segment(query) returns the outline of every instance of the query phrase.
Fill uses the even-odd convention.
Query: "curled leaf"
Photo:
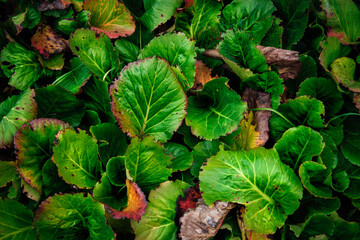
[[[199,89],[203,89],[203,87],[205,84],[213,79],[218,78],[218,76],[213,77],[211,76],[211,72],[212,70],[206,66],[206,65],[203,61],[199,60],[195,62],[195,79],[194,84],[192,87],[192,89],[199,90]]]

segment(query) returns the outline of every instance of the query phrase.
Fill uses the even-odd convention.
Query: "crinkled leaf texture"
[[[135,233],[137,240],[160,240],[158,239],[176,240],[177,227],[174,222],[175,214],[176,203],[179,196],[184,196],[183,190],[184,191],[190,186],[186,183],[178,180],[174,182],[170,181],[163,182],[157,189],[151,191],[149,195],[149,201],[148,206],[145,213],[139,222],[132,221],[131,223]]]
[[[33,227],[33,215],[32,211],[21,204],[17,201],[12,200],[8,199],[0,199],[0,239],[7,240],[18,239],[27,240],[31,240],[36,239],[37,231]]]
[[[125,5],[121,3],[116,0],[84,0],[84,9],[91,12],[90,20],[89,22],[92,29],[98,32],[106,34],[109,38],[113,38],[124,37],[131,35],[135,30],[135,23],[130,13],[127,9]]]
[[[234,131],[237,129],[243,116],[242,114],[246,109],[246,104],[242,102],[240,96],[234,91],[229,88],[226,84],[229,80],[226,78],[217,78],[206,83],[201,93],[197,96],[189,97],[189,102],[188,113],[186,116],[186,124],[191,127],[191,130],[194,135],[209,140],[218,138]]]
[[[177,143],[169,142],[165,144],[165,152],[173,157],[172,162],[172,168],[174,172],[177,171],[184,171],[189,168],[193,163],[193,156],[186,146]]]
[[[28,124],[24,124],[17,132],[15,136],[14,143],[16,150],[18,171],[27,183],[41,193],[43,184],[42,179],[42,169],[46,161],[51,158],[52,154],[53,154],[52,149],[56,134],[60,131],[70,126],[61,120],[41,118],[32,121]]]
[[[73,130],[67,129],[57,134],[58,143],[54,146],[53,151],[54,153],[52,157],[53,162],[57,165],[60,176],[69,184],[74,184],[80,188],[92,188],[100,178],[101,174],[101,163],[98,158],[98,147],[95,139],[86,134],[85,131],[81,130],[77,133]]]
[[[16,167],[15,162],[11,161],[0,161],[0,188],[4,187],[8,183],[16,179],[18,176],[17,168]]]
[[[186,79],[180,82],[185,91],[192,87],[194,82],[195,74],[195,42],[190,40],[182,33],[177,33],[175,34],[166,34],[152,39],[148,45],[144,47],[140,54],[139,58],[143,59],[148,57],[157,56],[166,60],[170,63],[171,66],[179,66]]]
[[[40,204],[35,215],[35,226],[40,228],[40,236],[46,236],[54,238],[85,238],[89,237],[92,239],[102,240],[113,239],[114,235],[110,227],[106,225],[104,208],[102,204],[93,200],[91,196],[85,196],[81,193],[75,194],[55,195],[50,197]]]
[[[13,140],[16,132],[21,126],[23,124],[30,121],[36,117],[37,113],[37,105],[34,99],[35,94],[34,90],[28,89],[23,92],[19,95],[15,95],[7,99],[0,104],[0,149],[9,147],[13,145]]]
[[[151,135],[164,142],[171,138],[173,132],[180,126],[185,114],[185,109],[187,105],[187,98],[182,88],[169,64],[165,61],[156,57],[152,57],[132,63],[123,69],[119,78],[110,88],[110,92],[112,99],[112,111],[123,131],[128,133],[131,137],[137,136],[142,137],[146,135]]]
[[[330,65],[331,71],[331,73],[334,79],[339,83],[346,87],[350,90],[354,92],[360,92],[360,81],[356,81],[354,80],[355,76],[356,64],[354,60],[350,58],[346,57],[336,58]]]
[[[244,216],[245,227],[260,233],[274,233],[278,227],[283,226],[287,216],[293,213],[300,205],[299,201],[302,197],[302,186],[300,181],[291,168],[281,162],[275,149],[265,149],[261,147],[245,151],[227,151],[221,150],[217,155],[210,158],[200,174],[200,190],[203,191],[203,197],[206,204],[212,204],[217,200],[234,202],[246,205],[246,210]]]

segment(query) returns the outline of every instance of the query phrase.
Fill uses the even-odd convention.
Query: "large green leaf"
[[[73,239],[88,239],[86,238],[102,240],[109,239],[114,239],[114,234],[109,226],[105,224],[105,212],[102,204],[93,200],[91,196],[85,196],[81,193],[77,193],[75,194],[55,195],[45,200],[38,208],[35,215],[35,226],[40,228],[40,236],[45,236],[49,235],[56,239],[62,238]]]
[[[234,131],[238,128],[240,122],[243,117],[243,113],[246,109],[246,104],[242,102],[239,95],[234,91],[229,88],[226,84],[229,80],[226,78],[219,78],[210,81],[204,85],[202,92],[197,96],[189,97],[189,105],[186,117],[186,124],[191,127],[191,130],[193,134],[202,138],[210,140],[218,138]]]
[[[10,78],[9,84],[20,90],[24,90],[33,85],[39,78],[41,76],[42,70],[41,64],[38,61],[36,53],[28,50],[19,44],[15,42],[11,42],[1,51],[0,58],[1,68],[6,76]]]
[[[222,10],[222,16],[220,20],[220,29],[224,32],[229,29],[245,31],[253,38],[256,43],[260,43],[260,42],[272,25],[273,19],[271,15],[275,8],[271,0],[265,0],[261,1],[253,0],[234,0]]]
[[[5,240],[11,240],[15,239],[30,240],[36,239],[36,229],[33,228],[33,214],[31,210],[27,208],[23,205],[16,201],[5,199],[4,200],[0,199],[0,239]]]
[[[170,63],[171,66],[176,66],[180,67],[186,78],[184,82],[179,80],[185,91],[192,87],[194,82],[195,72],[195,42],[190,40],[182,33],[177,33],[175,34],[167,34],[157,37],[150,41],[150,43],[141,51],[140,58],[143,59],[147,57],[157,56],[166,60]]]
[[[283,226],[287,216],[293,213],[299,206],[299,201],[302,197],[302,186],[300,181],[291,169],[280,161],[278,154],[274,149],[267,150],[263,148],[256,148],[256,149],[236,151],[227,151],[221,150],[217,155],[210,158],[200,174],[200,190],[203,191],[203,196],[205,203],[210,204],[217,200],[234,202],[246,205],[246,210],[244,216],[245,227],[259,233],[274,233],[277,227]]]
[[[173,157],[172,162],[172,168],[174,172],[177,171],[184,171],[188,169],[193,163],[194,159],[192,154],[188,149],[186,146],[177,143],[169,142],[165,144],[165,149],[166,153],[171,155]]]
[[[71,49],[79,58],[88,69],[96,76],[102,80],[106,78],[107,82],[113,82],[113,77],[115,77],[116,71],[119,65],[119,61],[118,54],[110,40],[107,36],[103,34],[97,35],[94,31],[87,29],[78,29],[71,35],[69,41]]]
[[[52,83],[55,85],[59,85],[63,87],[71,92],[75,94],[79,92],[81,87],[82,87],[91,76],[91,71],[76,57],[74,57],[74,58],[70,60],[71,65],[71,69],[69,71],[62,75],[56,78],[56,80]]]
[[[316,99],[311,99],[306,96],[302,96],[295,99],[291,100],[287,103],[281,104],[277,110],[282,116],[274,113],[270,119],[270,129],[271,133],[276,140],[280,139],[281,135],[289,128],[301,125],[308,126],[314,128],[323,128],[324,126],[322,116],[325,110],[322,102]]]
[[[142,137],[146,135],[152,135],[158,140],[165,141],[171,138],[173,133],[180,125],[185,115],[185,110],[187,103],[185,94],[173,71],[167,62],[158,58],[154,57],[142,60],[129,64],[121,73],[119,78],[110,89],[110,93],[112,98],[112,110],[124,132],[128,132],[129,136],[137,136]]]
[[[62,120],[68,123],[73,126],[77,126],[80,124],[81,120],[85,113],[85,106],[83,102],[79,100],[70,92],[64,88],[59,86],[53,85],[49,85],[48,87],[36,89],[36,94],[35,98],[38,106],[38,118],[54,118]]]
[[[356,64],[354,60],[350,58],[346,57],[342,57],[334,60],[334,62],[330,65],[331,71],[331,73],[334,79],[339,83],[348,88],[352,91],[356,92],[360,92],[360,81],[356,81],[354,80],[355,76]]]
[[[165,154],[165,148],[160,144],[155,142],[153,137],[145,137],[142,141],[137,138],[133,138],[130,145],[129,145],[125,155],[125,164],[128,176],[129,179],[136,183],[143,191],[148,192],[156,187],[160,183],[166,181],[172,172],[171,165],[171,161],[172,157]]]
[[[270,28],[266,34],[263,38],[261,42],[261,45],[267,47],[272,47],[281,48],[282,46],[282,38],[283,32],[284,30],[282,26],[280,26],[282,21],[278,18],[275,17]]]
[[[20,127],[23,124],[30,121],[36,117],[37,113],[37,105],[34,99],[35,94],[34,90],[29,89],[18,95],[14,95],[1,103],[0,104],[0,149],[9,147],[13,145],[13,140],[16,132]]]
[[[28,124],[24,124],[18,131],[15,136],[14,143],[15,147],[17,150],[17,164],[18,170],[24,180],[39,192],[42,193],[42,169],[46,161],[51,158],[53,153],[52,150],[56,133],[69,127],[69,125],[57,119],[48,119],[40,118],[32,121]]]
[[[355,43],[359,39],[360,35],[360,29],[356,23],[360,21],[360,12],[357,5],[351,0],[322,0],[322,7],[326,13],[327,26],[331,28],[329,32],[328,31],[328,36],[334,36],[338,38],[342,42],[347,44],[350,43]]]
[[[291,128],[286,131],[274,146],[278,153],[280,157],[281,161],[293,168],[296,171],[301,164],[306,161],[311,161],[314,156],[320,155],[325,145],[322,136],[317,132],[308,127],[301,126],[297,127]]]
[[[142,15],[140,19],[145,26],[150,30],[152,31],[160,25],[166,22],[174,15],[176,8],[180,7],[183,1],[184,0],[175,0],[171,1],[165,0],[153,0],[155,1],[151,1],[151,4],[146,11],[145,14]]]
[[[295,0],[291,1],[283,0],[272,0],[283,21],[284,32],[283,39],[282,43],[284,48],[289,49],[294,44],[298,42],[303,36],[308,23],[308,14],[305,13],[309,7],[309,0]]]
[[[149,202],[145,213],[139,222],[132,221],[131,223],[134,230],[136,236],[135,239],[140,240],[175,240],[178,238],[176,237],[177,227],[174,221],[176,211],[175,210],[177,205],[176,203],[179,196],[184,196],[183,190],[184,191],[190,186],[186,183],[178,180],[174,182],[169,181],[162,183],[159,188],[151,191],[149,195]]]
[[[0,188],[4,187],[6,184],[14,180],[18,177],[18,171],[17,173],[15,162],[11,161],[0,161]]]
[[[135,30],[135,24],[132,17],[130,13],[127,9],[124,4],[120,3],[116,0],[85,0],[83,4],[84,10],[90,11],[91,14],[89,22],[92,29],[98,32],[106,34],[109,38],[113,38],[124,37],[131,35]]]
[[[342,96],[333,80],[330,79],[313,77],[307,79],[300,85],[300,89],[297,93],[297,96],[308,96],[313,97],[323,102],[325,108],[325,112],[326,116],[332,116],[340,111],[344,102]]]
[[[55,145],[53,149],[54,154],[52,158],[53,162],[57,165],[60,176],[67,182],[71,184],[74,184],[80,188],[92,188],[100,178],[101,172],[101,163],[98,158],[98,147],[96,143],[96,140],[89,136],[82,130],[78,133],[71,129],[67,129],[57,135],[58,140],[58,144]]]

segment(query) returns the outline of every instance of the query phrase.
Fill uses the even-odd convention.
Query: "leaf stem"
[[[264,110],[273,112],[280,116],[282,118],[287,122],[294,127],[297,127],[281,113],[276,110],[275,110],[271,108],[255,108],[253,109],[249,109],[252,111],[260,111]]]

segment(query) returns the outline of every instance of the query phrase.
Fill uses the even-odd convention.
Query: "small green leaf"
[[[139,222],[133,221],[131,223],[135,233],[136,239],[149,240],[158,240],[160,239],[175,240],[178,238],[176,237],[177,227],[174,221],[176,211],[175,210],[177,205],[176,203],[179,196],[184,196],[184,191],[190,186],[186,183],[178,180],[174,182],[169,181],[161,183],[157,189],[151,191],[148,198],[149,202],[145,213]]]
[[[359,156],[360,150],[360,135],[356,135],[346,134],[343,142],[341,148],[341,150],[345,157],[353,164],[360,166],[360,154]]]
[[[335,225],[328,216],[322,214],[318,214],[312,216],[303,223],[295,225],[290,225],[290,229],[294,232],[296,237],[300,239],[310,239],[315,236],[323,234],[329,237],[331,237],[334,231]]]
[[[165,154],[165,150],[163,146],[155,142],[153,137],[146,137],[141,141],[137,138],[133,138],[126,152],[125,157],[125,165],[127,170],[128,178],[137,184],[144,192],[148,192],[156,187],[160,183],[166,181],[172,172],[171,165],[171,161],[172,157]]]
[[[33,28],[40,22],[41,18],[41,14],[39,11],[32,7],[29,7],[23,12],[12,17],[11,19],[15,26],[16,26],[17,34],[19,34],[22,30],[24,28],[32,29]]]
[[[28,88],[34,84],[39,78],[41,76],[42,70],[41,64],[39,62],[36,53],[28,50],[19,44],[15,42],[11,42],[1,51],[0,58],[1,68],[6,76],[10,78],[9,84],[22,91]]]
[[[328,70],[330,65],[334,60],[338,58],[347,56],[351,49],[349,46],[345,46],[341,44],[339,40],[335,37],[328,37],[326,41],[321,42],[321,46],[323,49],[321,52],[319,57],[320,63],[326,71]]]
[[[0,103],[0,149],[9,147],[13,145],[13,140],[16,132],[25,122],[29,122],[36,117],[37,113],[37,105],[34,99],[35,94],[34,90],[28,89],[23,92],[19,95],[14,95],[6,100]]]
[[[194,157],[194,162],[190,169],[191,173],[194,177],[198,177],[199,175],[200,169],[202,166],[206,161],[206,159],[210,158],[212,156],[216,155],[220,148],[221,143],[217,140],[213,140],[211,141],[207,141],[199,142],[194,148],[192,152],[192,153]]]
[[[98,159],[98,148],[96,142],[96,140],[89,136],[82,130],[78,133],[71,129],[67,129],[57,135],[58,140],[58,144],[55,145],[53,149],[54,154],[52,158],[53,162],[57,165],[60,176],[67,182],[70,184],[74,184],[80,188],[92,188],[100,178],[101,170],[101,163]]]
[[[188,149],[186,146],[180,144],[169,142],[165,144],[165,148],[166,154],[168,154],[172,156],[173,157],[172,162],[172,168],[174,172],[177,171],[184,171],[188,169],[193,163],[194,159],[192,154]]]
[[[239,95],[234,91],[229,88],[226,84],[229,80],[226,78],[220,78],[209,81],[205,84],[201,93],[195,97],[189,97],[189,103],[188,112],[186,116],[186,124],[191,127],[191,130],[194,135],[209,140],[218,138],[234,131],[238,128],[240,122],[243,117],[243,113],[246,109],[246,104],[242,102]]]
[[[14,180],[19,176],[17,171],[16,168],[15,162],[11,161],[0,161],[0,188],[4,187],[8,183]]]
[[[126,181],[126,176],[125,157],[123,156],[118,156],[110,159],[107,163],[106,167],[106,171],[107,177],[111,183],[112,184],[116,186],[124,186]]]
[[[70,188],[72,187],[66,183],[59,175],[57,166],[53,163],[51,159],[48,159],[45,163],[42,168],[42,173],[43,191],[47,197],[56,193],[67,192],[73,191],[74,190]]]
[[[139,47],[137,46],[133,43],[123,38],[122,38],[115,41],[115,49],[118,51],[120,59],[126,62],[131,62],[136,61],[140,51]]]
[[[261,45],[267,47],[271,47],[282,48],[282,38],[284,30],[284,29],[281,25],[282,20],[279,20],[281,19],[275,17],[270,28],[267,32],[266,34],[261,41]]]
[[[351,163],[341,154],[339,154],[339,159],[337,167],[333,170],[335,179],[332,180],[335,181],[342,181],[340,184],[336,185],[339,189],[339,190],[343,191],[345,196],[350,197],[348,198],[356,199],[360,198],[360,167]],[[343,171],[345,171],[346,175],[343,172],[342,174],[337,176],[335,175],[336,173],[340,174]]]
[[[118,80],[111,86],[110,91],[112,99],[112,111],[123,131],[128,133],[131,137],[136,136],[143,137],[147,135],[152,135],[158,140],[165,141],[171,138],[173,133],[180,125],[185,115],[186,101],[186,96],[172,69],[166,61],[154,57],[141,60],[130,64],[122,71]]]
[[[302,197],[302,186],[300,181],[291,169],[280,161],[278,154],[274,149],[267,150],[262,147],[245,151],[227,151],[221,150],[217,155],[210,158],[200,174],[200,190],[203,191],[203,197],[206,204],[211,204],[217,200],[234,202],[246,205],[246,210],[243,217],[246,229],[250,229],[260,233],[274,233],[278,227],[283,226],[287,216],[292,214],[299,206],[299,201]]]
[[[96,240],[101,240],[114,239],[114,234],[109,226],[105,224],[104,208],[102,204],[93,200],[91,196],[85,196],[81,193],[74,194],[55,195],[45,200],[38,208],[35,215],[35,226],[40,229],[40,236],[45,237],[44,233],[49,235],[51,231],[56,239],[62,238],[82,238],[80,239],[90,238]]]
[[[356,92],[360,92],[360,81],[354,81],[356,64],[354,60],[350,58],[346,57],[341,57],[343,58],[337,58],[330,66],[332,75],[337,82],[348,88],[352,91]]]

